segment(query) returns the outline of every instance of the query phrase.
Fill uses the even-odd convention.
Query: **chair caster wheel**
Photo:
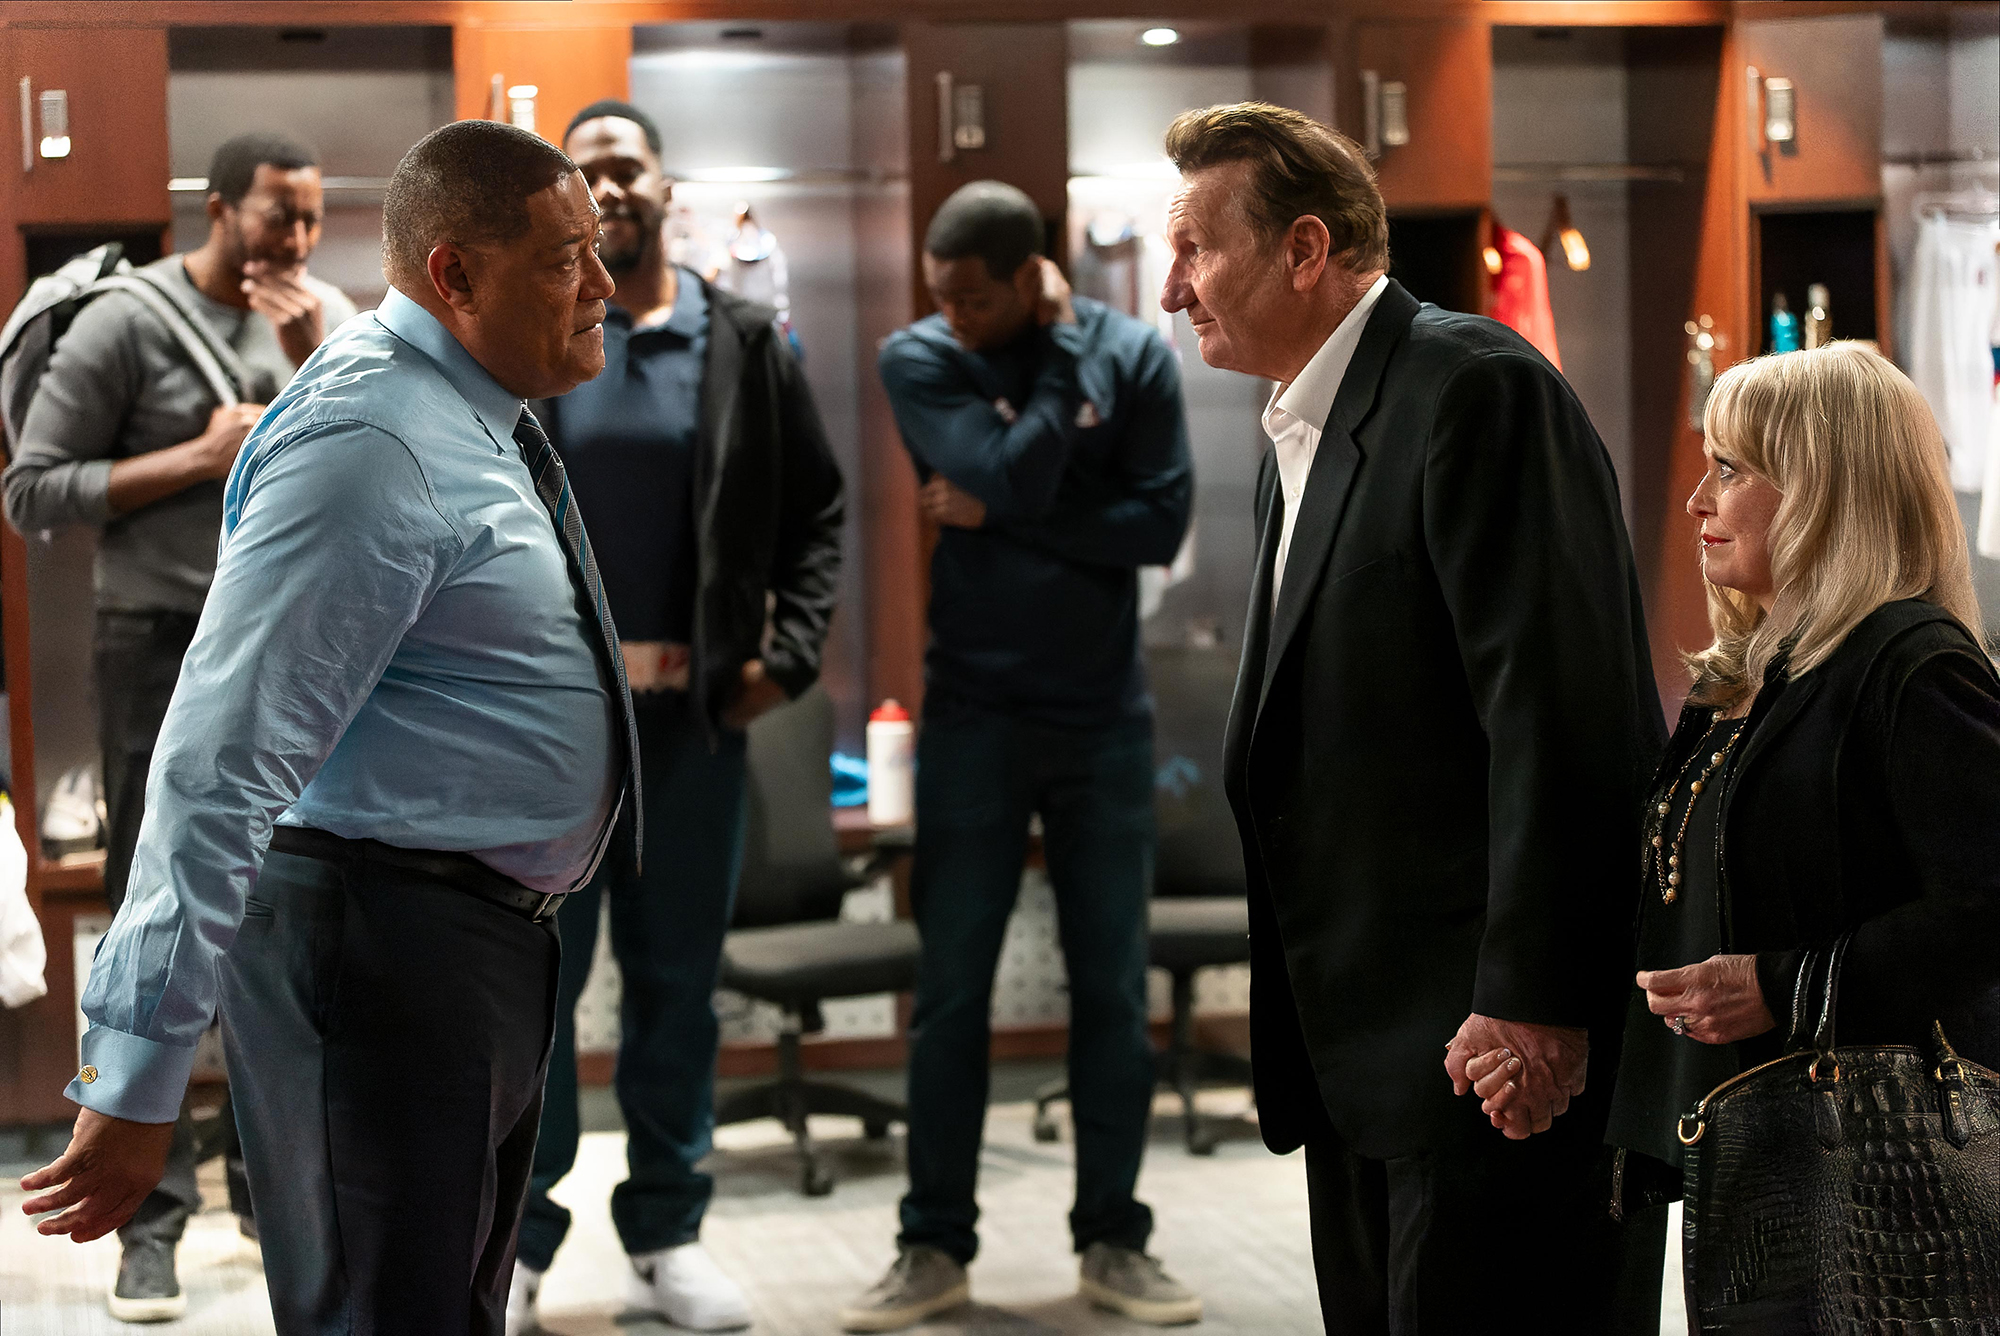
[[[1042,1143],[1053,1143],[1059,1141],[1060,1131],[1052,1117],[1038,1116],[1033,1123],[1033,1136],[1036,1141]]]
[[[805,1170],[802,1177],[801,1192],[808,1197],[822,1197],[830,1195],[834,1188],[834,1180],[830,1174],[816,1167],[812,1167]]]
[[[890,1125],[889,1121],[872,1119],[863,1121],[863,1131],[866,1139],[872,1141],[878,1141],[886,1139],[890,1132]]]

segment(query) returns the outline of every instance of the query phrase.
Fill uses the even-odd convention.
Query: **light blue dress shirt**
[[[564,548],[512,436],[523,403],[493,380],[434,317],[393,289],[376,312],[349,321],[308,361],[250,434],[228,482],[217,573],[157,744],[127,898],[98,951],[84,995],[83,1069],[66,1094],[102,1113],[155,1124],[176,1118],[200,1036],[215,1012],[218,962],[234,939],[276,821],[417,849],[464,851],[533,889],[560,893],[581,883],[607,837],[624,769],[614,691],[600,667],[597,627],[581,615]]]

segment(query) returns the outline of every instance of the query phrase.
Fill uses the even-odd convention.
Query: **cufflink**
[[[94,1083],[98,1078],[98,1070],[92,1065],[85,1065],[78,1073],[78,1079],[85,1084]]]

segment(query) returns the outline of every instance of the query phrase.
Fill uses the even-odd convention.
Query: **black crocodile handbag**
[[[1708,1092],[1679,1123],[1684,1157],[1684,1279],[1691,1331],[1736,1336],[2000,1334],[2000,1074],[1957,1057],[1937,1024],[1925,1047],[1836,1047],[1832,1028],[1844,936],[1831,948],[1806,952],[1794,994],[1792,1029],[1784,1056],[1746,1071]]]

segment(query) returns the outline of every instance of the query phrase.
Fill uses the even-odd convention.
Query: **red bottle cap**
[[[869,715],[869,722],[909,722],[911,718],[909,712],[894,699],[887,699]]]

